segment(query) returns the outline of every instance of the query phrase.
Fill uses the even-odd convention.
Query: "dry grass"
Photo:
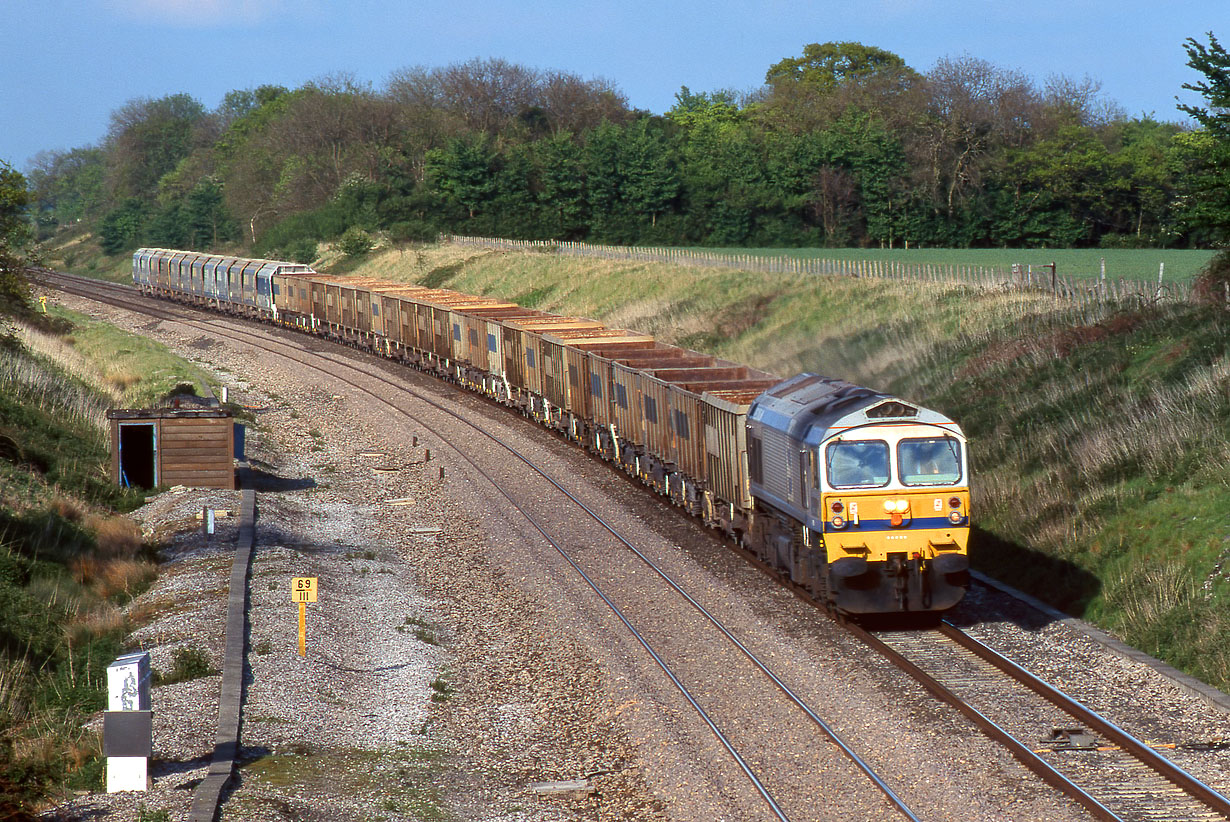
[[[83,521],[86,516],[87,512],[83,504],[72,498],[57,493],[48,504],[50,512],[69,522],[78,523]]]
[[[54,354],[31,354],[24,352],[2,351],[0,355],[0,388],[17,401],[35,404],[69,421],[86,424],[104,434],[108,429],[105,412],[119,396],[107,387],[67,377],[75,376],[71,370],[62,370]],[[80,366],[80,362],[69,357],[68,368]]]
[[[26,718],[28,708],[23,685],[28,681],[29,672],[27,662],[20,660],[6,660],[4,665],[0,666],[0,717],[5,717],[14,725],[19,724]]]
[[[141,560],[121,558],[104,558],[96,556],[84,556],[73,559],[70,564],[70,571],[74,580],[83,587],[89,589],[97,598],[110,599],[122,594],[130,596],[150,582],[156,574],[156,566],[149,562]]]
[[[127,624],[125,616],[120,608],[110,603],[100,603],[87,612],[78,614],[73,622],[64,627],[67,644],[71,647],[83,645],[95,637],[124,630]]]
[[[1165,619],[1167,615],[1186,606],[1198,596],[1198,584],[1193,581],[1185,568],[1176,562],[1146,566],[1109,583],[1107,597],[1121,612],[1125,629],[1130,633],[1142,633]]]
[[[18,323],[16,327],[19,339],[28,350],[34,354],[55,362],[57,366],[100,393],[107,395],[112,402],[118,402],[122,397],[124,389],[115,386],[105,369],[79,352],[72,343],[72,338],[43,333],[29,326]]]
[[[105,375],[106,382],[112,386],[121,395],[125,395],[131,392],[132,389],[140,383],[142,379],[141,375],[132,372],[128,370],[117,370],[113,371],[108,371]]]
[[[94,532],[98,547],[98,556],[105,558],[121,558],[125,559],[134,557],[142,550],[142,534],[140,528],[133,520],[118,516],[90,517],[86,526]]]
[[[1104,519],[1093,511],[1118,511],[1120,499],[1127,505],[1123,490],[1114,483],[1118,477],[1140,470],[1150,476],[1168,476],[1187,454],[1201,453],[1202,463],[1193,479],[1212,480],[1230,474],[1230,443],[1225,439],[1222,411],[1230,391],[1230,361],[1222,359],[1209,368],[1197,369],[1180,385],[1157,385],[1141,395],[1130,395],[1111,389],[1104,374],[1074,374],[1067,380],[1049,384],[1047,390],[1020,399],[1025,405],[1013,409],[1013,416],[1044,420],[1029,431],[1028,436],[1010,436],[1007,431],[986,441],[996,471],[982,474],[976,487],[976,502],[982,510],[1033,511],[1035,516],[1025,518],[1022,535],[1029,534],[1031,544],[1057,552],[1100,529]],[[1077,397],[1083,410],[1054,421],[1054,408]]]

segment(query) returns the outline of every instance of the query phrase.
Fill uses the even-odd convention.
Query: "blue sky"
[[[1230,4],[1225,0],[1016,0],[705,0],[612,1],[392,0],[0,0],[4,31],[0,60],[0,157],[23,171],[37,151],[98,144],[106,134],[110,113],[130,99],[186,92],[213,109],[228,90],[274,83],[294,87],[329,74],[347,73],[380,89],[394,70],[416,65],[435,66],[488,57],[611,80],[635,106],[661,114],[683,84],[695,91],[756,88],[773,62],[801,54],[804,44],[852,40],[895,52],[924,73],[940,58],[968,54],[1041,80],[1052,73],[1101,81],[1103,94],[1133,114],[1152,113],[1160,119],[1181,120],[1174,100],[1199,101],[1181,85],[1201,78],[1187,66],[1182,44],[1189,35],[1204,42],[1210,30],[1230,45]]]

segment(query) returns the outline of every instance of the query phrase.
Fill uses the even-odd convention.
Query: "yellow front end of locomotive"
[[[844,558],[860,558],[870,563],[885,562],[902,555],[907,559],[931,560],[953,554],[964,555],[967,551],[970,517],[968,488],[952,487],[885,491],[835,493],[823,496],[823,509],[826,513],[824,540],[828,562],[832,564]]]

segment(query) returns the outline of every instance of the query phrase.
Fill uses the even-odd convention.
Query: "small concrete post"
[[[107,757],[107,792],[134,791],[146,791],[149,787],[148,763],[152,750],[151,673],[149,652],[139,652],[118,657],[107,669],[109,709],[104,716],[104,753]]]

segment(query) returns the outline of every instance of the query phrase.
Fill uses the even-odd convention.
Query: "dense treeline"
[[[1147,116],[1130,117],[1100,97],[1096,83],[1052,77],[1043,84],[975,57],[944,59],[922,74],[890,52],[855,43],[814,44],[768,68],[765,86],[751,94],[681,90],[663,117],[632,109],[613,84],[491,60],[397,72],[380,92],[341,76],[292,89],[268,86],[230,93],[214,112],[185,94],[131,102],[115,112],[102,146],[40,155],[29,175],[43,236],[61,225],[82,221],[96,225],[104,250],[119,254],[140,244],[200,248],[243,245],[261,253],[310,258],[316,242],[359,231],[383,230],[396,239],[426,239],[442,232],[617,243],[765,246],[1206,246],[1226,239],[1229,139],[1222,113],[1230,58],[1210,32],[1208,45],[1188,40],[1189,64],[1210,79],[1194,87],[1210,101],[1210,110],[1181,107],[1199,123],[1195,129]]]

